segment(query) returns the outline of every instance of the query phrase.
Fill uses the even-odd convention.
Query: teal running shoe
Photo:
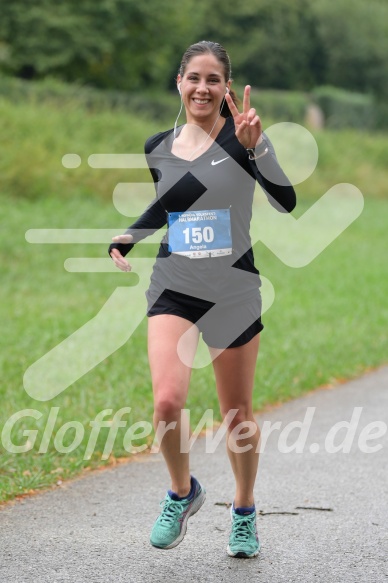
[[[170,549],[178,545],[183,539],[186,533],[188,519],[199,510],[205,500],[206,494],[205,490],[193,476],[191,479],[191,490],[187,498],[180,498],[173,492],[169,490],[166,495],[165,499],[160,503],[162,510],[151,531],[150,542],[154,547],[162,549]]]
[[[228,555],[237,558],[252,558],[258,555],[260,548],[260,541],[259,543],[256,521],[256,513],[254,507],[246,508],[241,508],[235,509],[233,504],[231,509],[232,529],[227,550]]]

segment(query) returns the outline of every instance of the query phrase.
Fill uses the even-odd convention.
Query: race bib
[[[169,249],[171,253],[182,255],[192,258],[218,257],[232,254],[232,247],[230,209],[222,209],[220,210],[210,210],[178,212],[168,213],[168,231]]]

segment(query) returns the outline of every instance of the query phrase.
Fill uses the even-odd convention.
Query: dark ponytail
[[[226,118],[230,116],[232,116],[232,114],[226,101],[225,99],[224,101],[221,110],[221,116],[225,117]],[[229,93],[235,105],[238,106],[240,102],[239,98],[238,98],[233,89],[230,89]]]

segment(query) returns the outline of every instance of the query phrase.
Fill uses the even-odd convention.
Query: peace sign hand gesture
[[[254,108],[250,108],[250,94],[251,88],[248,84],[244,89],[243,106],[243,113],[239,112],[229,93],[224,96],[234,120],[236,131],[235,133],[237,138],[245,148],[253,148],[261,142],[262,126],[261,121]]]

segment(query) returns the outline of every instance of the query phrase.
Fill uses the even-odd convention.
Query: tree
[[[383,97],[388,95],[388,70],[385,64],[388,51],[388,0],[305,0],[257,0],[236,4],[235,0],[210,1],[204,0],[151,0],[81,0],[11,0],[0,4],[0,70],[9,74],[29,78],[42,78],[49,75],[68,81],[79,81],[100,87],[133,90],[173,87],[181,55],[189,44],[204,39],[217,41],[224,45],[231,56],[235,80],[240,83],[282,89],[309,89],[317,85],[327,84],[357,91],[367,91]]]
[[[311,8],[316,22],[319,40],[327,64],[325,83],[361,92],[370,92],[379,95],[388,95],[388,71],[386,65],[388,50],[388,4],[379,0],[371,0],[367,3],[362,0],[322,0],[318,2],[312,2]]]
[[[53,75],[68,81],[79,80],[99,86],[131,90],[150,85],[166,86],[172,62],[176,61],[177,50],[195,35],[199,12],[193,10],[194,0],[180,0],[182,11],[176,11],[175,0],[165,0],[162,6],[155,0],[143,2],[136,0],[81,0],[68,0],[60,2],[53,0],[35,0],[33,4],[27,0],[14,0],[1,6],[0,35],[0,50],[1,68],[10,74],[27,78],[41,78],[47,75]],[[183,16],[191,10],[193,15],[190,21]]]
[[[209,4],[205,27],[206,35],[218,39],[225,45],[233,60],[236,81],[253,84],[257,86],[284,89],[305,89],[313,86],[322,66],[319,49],[316,43],[316,35],[310,9],[309,0],[275,0],[255,0],[238,6],[231,0],[225,0],[218,5]]]

